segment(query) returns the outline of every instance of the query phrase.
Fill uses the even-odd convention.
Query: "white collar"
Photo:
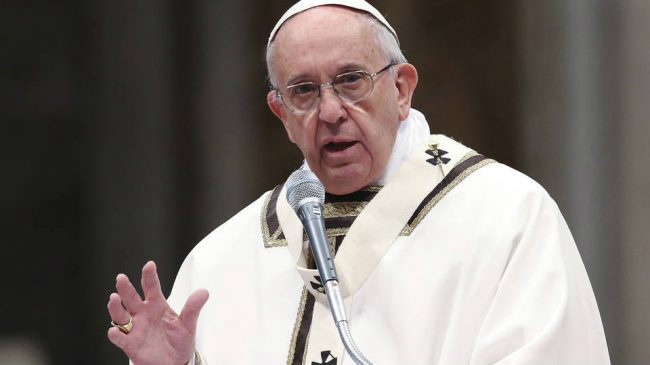
[[[394,146],[386,167],[382,175],[373,183],[379,185],[386,185],[387,182],[403,163],[414,153],[416,149],[421,147],[425,142],[429,136],[430,132],[429,126],[423,114],[415,109],[411,108],[408,116],[400,125],[397,134]]]

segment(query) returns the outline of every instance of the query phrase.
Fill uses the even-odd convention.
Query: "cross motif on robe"
[[[311,361],[311,365],[337,365],[337,359],[332,355],[330,351],[322,351],[321,354],[321,361],[320,363]]]
[[[441,149],[438,149],[436,144],[431,144],[426,152],[429,155],[433,157],[429,159],[426,161],[430,163],[434,166],[436,166],[440,164],[447,164],[450,160],[448,157],[442,157],[448,153],[448,152]]]
[[[310,283],[313,289],[321,293],[325,293],[324,288],[322,284],[322,281],[319,275],[315,275],[314,277],[317,282],[310,281]]]

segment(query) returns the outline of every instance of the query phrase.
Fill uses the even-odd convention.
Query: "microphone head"
[[[321,204],[324,204],[325,192],[325,188],[314,173],[310,171],[300,169],[293,172],[289,177],[286,183],[287,187],[287,200],[294,210],[297,211],[301,201],[307,198],[317,198]]]

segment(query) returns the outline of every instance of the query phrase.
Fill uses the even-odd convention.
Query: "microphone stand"
[[[343,300],[339,288],[338,280],[331,280],[325,283],[325,290],[335,324],[336,324],[340,337],[348,353],[357,365],[373,365],[363,354],[359,349],[353,339],[350,332],[348,323],[344,308]]]
[[[325,238],[326,237],[324,223],[322,216],[323,207],[321,202],[316,198],[307,198],[300,201],[300,207],[297,211],[299,217],[305,227],[309,240],[310,245],[318,271],[324,286],[330,309],[341,339],[346,350],[353,360],[358,365],[373,365],[359,349],[354,341],[350,332],[344,304],[339,287],[339,283],[333,259]]]

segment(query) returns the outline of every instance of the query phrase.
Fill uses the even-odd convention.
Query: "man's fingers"
[[[117,324],[124,324],[128,323],[129,319],[129,315],[125,308],[123,307],[122,302],[120,296],[116,293],[111,293],[107,307],[112,321]]]
[[[180,316],[180,320],[184,325],[191,333],[195,333],[198,317],[200,312],[205,303],[207,302],[209,295],[208,291],[205,289],[199,289],[191,294],[184,306],[181,312]]]
[[[116,288],[119,295],[123,304],[129,312],[133,314],[137,313],[139,309],[143,303],[140,296],[129,280],[127,276],[123,274],[119,274],[116,279]]]
[[[142,286],[146,300],[156,299],[160,298],[164,299],[156,269],[156,264],[152,261],[148,261],[144,266],[142,270]]]
[[[108,337],[111,342],[115,345],[123,350],[125,350],[125,348],[127,344],[127,335],[121,332],[118,328],[114,327],[112,327],[108,329]]]

